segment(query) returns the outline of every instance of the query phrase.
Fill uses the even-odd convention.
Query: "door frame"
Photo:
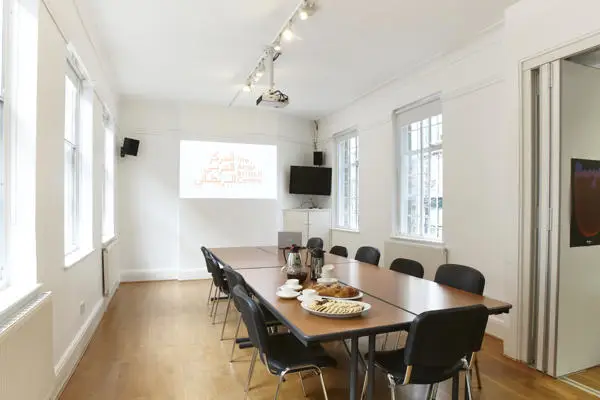
[[[516,314],[515,323],[511,323],[511,333],[513,341],[516,345],[516,359],[527,363],[531,351],[529,338],[531,290],[535,246],[533,242],[535,238],[532,233],[534,229],[534,203],[536,186],[534,182],[536,170],[534,127],[533,114],[532,71],[539,68],[543,65],[564,59],[600,46],[600,31],[584,35],[550,49],[542,53],[522,59],[519,63],[518,85],[519,91],[519,150],[519,203],[518,264]],[[548,363],[548,373],[555,375],[555,361],[553,357]],[[558,276],[558,270],[552,272]]]

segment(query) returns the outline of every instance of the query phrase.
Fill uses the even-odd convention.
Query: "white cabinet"
[[[329,209],[289,209],[283,211],[283,215],[284,231],[302,232],[303,237],[301,245],[305,245],[309,238],[316,237],[320,237],[324,242],[324,249],[327,250],[330,248],[330,239],[331,217]]]

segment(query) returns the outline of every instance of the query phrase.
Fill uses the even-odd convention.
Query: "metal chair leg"
[[[236,345],[236,340],[238,336],[241,323],[242,319],[241,312],[239,316],[235,333],[233,340],[230,358],[230,363],[233,362],[233,357]]]
[[[325,400],[328,400],[328,397],[326,388],[322,372],[319,368],[318,371],[318,375],[319,375],[322,387]]]
[[[367,369],[365,361],[361,353],[360,355],[359,353],[358,358],[360,363],[365,371]],[[349,357],[351,358],[351,352],[345,340],[343,340],[341,341]]]
[[[388,377],[388,384],[390,389],[391,395],[391,400],[396,400],[396,384],[393,377],[392,376],[388,374],[387,379]]]
[[[365,371],[365,378],[364,376],[363,386],[360,398],[362,400],[364,400],[366,394],[366,390],[368,382],[368,371]]]
[[[477,353],[476,353],[473,355],[474,359],[474,367],[476,375],[477,381],[477,386],[480,390],[482,387],[480,373],[478,364],[478,360]]]
[[[206,302],[207,307],[208,307],[210,303],[211,293],[213,289],[214,283],[211,278],[210,287],[208,293],[207,304]]]
[[[437,396],[437,392],[439,387],[439,383],[437,383],[433,385],[433,387],[432,400],[436,400]]]
[[[216,317],[218,309],[219,303],[219,299],[221,296],[221,289],[219,289],[218,293],[217,298],[215,301],[216,303],[214,312],[212,320],[212,324],[214,325],[216,320]]]
[[[428,390],[426,396],[426,400],[432,400],[433,390],[433,384],[432,384],[428,386]]]
[[[213,298],[212,303],[211,310],[209,314],[209,318],[210,316],[211,318],[214,312],[214,309],[218,300],[217,301],[217,296],[218,288],[216,285],[214,288],[214,291],[212,295]]]
[[[471,380],[470,374],[467,371],[465,374],[465,396],[468,400],[472,400]]]
[[[250,387],[251,378],[252,378],[253,371],[258,353],[258,349],[255,348],[252,357],[250,365],[249,370],[247,381],[245,389],[245,395],[244,400],[248,399],[247,398]]]
[[[221,341],[223,340],[225,328],[227,322],[228,314],[229,311],[232,298],[231,294],[230,294],[228,299],[225,316],[225,320],[224,318],[221,334]]]
[[[306,393],[304,385],[303,380],[302,372],[299,372],[299,378],[303,394],[303,397],[306,398]]]
[[[286,374],[282,373],[279,378],[278,384],[276,390],[274,398],[274,400],[277,400],[281,384],[282,384],[285,375]]]

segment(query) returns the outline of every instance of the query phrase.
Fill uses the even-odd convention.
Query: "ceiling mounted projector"
[[[289,103],[289,99],[287,95],[278,90],[273,89],[269,89],[261,95],[256,101],[256,106],[263,106],[275,108],[282,108],[286,107]]]

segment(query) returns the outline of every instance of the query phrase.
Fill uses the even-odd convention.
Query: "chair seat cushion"
[[[268,342],[269,350],[268,363],[268,367],[272,373],[278,374],[287,369],[293,369],[299,371],[311,369],[310,366],[327,367],[336,367],[336,360],[326,354],[324,349],[319,345],[315,345],[305,346],[291,334],[269,335]]]
[[[411,384],[430,384],[444,381],[453,377],[456,373],[462,369],[462,361],[459,360],[455,365],[448,367],[427,367],[413,366],[410,381]],[[374,363],[376,367],[381,369],[394,377],[397,384],[403,383],[407,367],[404,361],[404,348],[399,350],[375,352]],[[366,354],[364,359],[368,359],[368,354]]]

